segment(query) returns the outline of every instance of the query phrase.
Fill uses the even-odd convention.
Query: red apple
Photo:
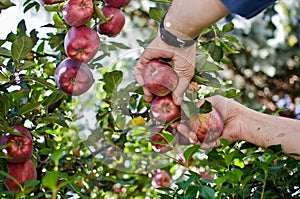
[[[155,60],[151,60],[143,69],[142,74],[142,76],[144,80],[144,86],[152,93],[157,96],[164,96],[168,94],[176,88],[178,83],[178,77],[176,73],[170,65],[166,63],[156,59]]]
[[[39,0],[39,2],[43,5],[51,5],[63,2],[63,0]]]
[[[210,142],[215,140],[220,137],[221,134],[224,126],[224,121],[222,116],[217,109],[213,108],[210,112],[203,114],[200,113],[192,115],[189,121],[189,125],[191,129],[191,131],[195,132],[199,140],[206,142]]]
[[[16,164],[7,163],[7,168],[8,174],[12,176],[23,186],[25,182],[29,181],[30,180],[35,180],[37,179],[37,175],[36,168],[31,159],[29,159],[24,162]],[[20,188],[12,179],[6,178],[4,182],[4,184],[8,190],[16,192],[20,192]]]
[[[118,35],[121,31],[123,28],[125,24],[125,18],[124,14],[121,9],[110,6],[103,6],[102,9],[103,15],[107,18],[111,17],[110,18],[108,21],[103,22],[99,24],[98,28],[98,32],[103,35],[105,35],[109,37],[114,37]]]
[[[181,111],[180,106],[177,105],[173,102],[171,94],[166,96],[160,97],[159,96],[155,96],[151,103],[150,108],[152,114],[155,120],[163,123],[167,123],[180,117],[181,113]]]
[[[4,149],[4,153],[5,153],[11,158],[5,159],[8,161],[6,162],[15,163],[20,163],[30,159],[31,156],[33,152],[33,146],[32,137],[29,131],[25,128],[21,126],[13,126],[11,127],[17,130],[22,134],[24,134],[24,136],[12,135],[14,134],[8,133],[4,133],[1,138],[0,144],[3,145],[7,145],[9,146]]]
[[[63,60],[56,69],[55,71],[54,78],[59,89],[63,90],[66,93],[71,95],[76,96],[80,95],[86,92],[90,88],[94,81],[92,72],[86,63],[80,62],[70,58],[66,58],[68,59]]]
[[[173,148],[176,144],[176,141],[178,133],[175,129],[170,126],[169,126],[166,128],[163,126],[155,126],[151,128],[150,142],[151,140],[152,147],[154,151],[160,153],[164,153],[173,149]],[[169,143],[162,133],[164,131],[167,133],[171,133],[174,137],[175,141],[173,144]],[[165,130],[163,129],[165,128]]]
[[[160,172],[155,172],[152,178],[152,182],[151,182],[153,187],[158,188],[165,188],[169,187],[171,182],[171,178],[169,174],[168,173],[163,171],[158,171]]]
[[[97,53],[99,49],[100,45],[100,38],[97,32],[89,27],[85,25],[84,26],[74,27],[71,28],[66,35],[64,41],[64,47],[67,55],[72,58],[79,61],[84,62],[89,62]]]
[[[62,10],[63,20],[64,18],[65,22],[71,26],[78,27],[76,26],[81,26],[87,24],[90,20],[93,14],[94,10],[94,5],[92,0],[68,0],[63,7]]]
[[[127,6],[129,4],[131,0],[104,0],[104,2],[110,6],[119,8]]]
[[[200,171],[199,173],[200,173],[202,178],[205,179],[211,179],[214,178],[210,175],[212,174],[208,174],[210,173]]]

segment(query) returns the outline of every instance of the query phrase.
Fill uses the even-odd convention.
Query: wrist
[[[169,45],[177,48],[181,48],[191,46],[195,44],[198,38],[199,37],[192,38],[182,33],[171,29],[171,25],[170,22],[166,22],[165,19],[166,13],[162,19],[160,26],[160,36],[163,41]]]

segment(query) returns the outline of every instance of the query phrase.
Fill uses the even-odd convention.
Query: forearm
[[[165,28],[175,35],[179,37],[186,37],[184,39],[194,38],[198,36],[205,28],[214,23],[220,19],[226,16],[229,12],[223,4],[218,0],[173,0],[173,2],[169,9],[164,21]]]
[[[262,113],[247,109],[242,115],[242,118],[241,122],[242,126],[241,139],[262,147],[267,147],[273,145],[281,144],[283,152],[287,154],[296,154],[300,155],[300,147],[299,143],[300,139],[300,122],[299,120],[282,117],[278,116],[274,116]],[[295,159],[300,160],[300,156],[294,156]]]

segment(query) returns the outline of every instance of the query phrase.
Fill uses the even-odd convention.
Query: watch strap
[[[197,37],[192,40],[185,40],[177,38],[177,37],[167,30],[165,29],[164,25],[164,21],[166,14],[165,14],[162,19],[160,26],[160,36],[163,41],[169,45],[174,47],[181,48],[191,46],[197,41],[198,37]]]

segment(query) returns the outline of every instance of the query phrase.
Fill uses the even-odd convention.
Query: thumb
[[[186,90],[189,84],[190,80],[189,80],[185,77],[179,77],[179,80],[176,88],[175,89],[174,91],[173,89],[172,96],[173,100],[176,105],[180,105],[181,104],[184,93]]]

